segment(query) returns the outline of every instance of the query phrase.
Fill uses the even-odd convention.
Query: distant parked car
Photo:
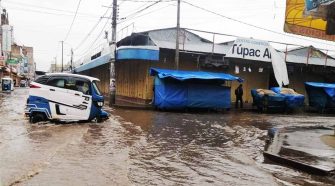
[[[14,89],[14,83],[13,79],[8,77],[4,77],[3,79],[2,77],[1,83],[2,91],[13,91]]]
[[[31,122],[34,123],[41,121],[51,120],[72,121],[90,121],[95,119],[99,122],[108,118],[108,113],[101,109],[104,104],[104,99],[96,83],[99,79],[87,76],[72,74],[57,73],[55,74],[49,74],[40,77],[30,84],[30,92],[26,107],[25,114],[29,117]]]
[[[27,81],[25,80],[21,80],[20,83],[20,87],[26,87],[27,85]]]

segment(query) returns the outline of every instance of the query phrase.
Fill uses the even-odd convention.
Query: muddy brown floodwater
[[[335,185],[335,180],[330,177],[319,177],[265,161],[262,154],[267,136],[267,130],[272,127],[295,126],[313,126],[317,125],[333,127],[335,122],[333,117],[328,117],[301,115],[276,115],[247,112],[207,113],[182,113],[119,109],[106,109],[112,114],[109,120],[101,124],[93,123],[75,124],[56,124],[47,122],[36,124],[30,124],[23,116],[24,105],[28,94],[28,89],[20,88],[9,94],[0,93],[0,186],[9,185]]]

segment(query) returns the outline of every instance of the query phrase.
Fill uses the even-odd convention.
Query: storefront
[[[218,44],[214,44],[202,37],[182,29],[183,34],[186,38],[181,45],[179,70],[203,71],[212,72],[220,72],[235,75],[243,79],[243,100],[248,103],[252,102],[251,90],[256,88],[267,89],[281,85],[295,89],[299,93],[306,95],[304,84],[307,81],[327,82],[334,81],[335,68],[335,60],[331,57],[312,47],[302,47],[287,51],[280,51],[272,48],[267,41],[254,40],[246,39],[242,47],[237,48],[241,43],[230,42]],[[116,104],[121,106],[150,107],[153,97],[154,78],[148,74],[150,68],[176,69],[175,58],[175,29],[167,29],[155,30],[142,33],[137,33],[125,38],[118,43],[117,55],[115,64],[116,76]],[[231,86],[231,100],[235,102],[235,96],[234,91],[240,83],[233,82]],[[233,48],[241,57],[232,55]],[[153,55],[148,55],[148,50],[152,50]],[[266,45],[260,47],[256,45]],[[276,66],[281,63],[280,67]],[[276,58],[276,62],[272,61]]]

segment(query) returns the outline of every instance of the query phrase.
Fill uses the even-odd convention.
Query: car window
[[[93,81],[93,87],[97,95],[101,95],[101,93],[97,85],[97,81]]]
[[[76,83],[75,79],[71,78],[69,78],[67,82],[66,81],[66,85],[65,88],[68,89],[72,90],[76,90],[75,83]]]
[[[35,83],[46,84],[49,78],[49,76],[42,76],[38,78],[34,81],[37,82]]]
[[[3,80],[3,84],[10,84],[12,82],[9,80]]]
[[[90,83],[89,81],[76,78],[69,78],[68,83],[67,81],[66,88],[68,89],[77,91],[81,92],[86,95],[90,95]]]
[[[78,87],[78,90],[82,92],[84,93],[82,94],[90,95],[90,89],[89,82],[85,81],[81,83],[83,85],[80,87]]]
[[[53,77],[55,78],[50,78],[47,83],[47,85],[55,87],[64,88],[65,88],[66,80],[66,78],[58,77]]]

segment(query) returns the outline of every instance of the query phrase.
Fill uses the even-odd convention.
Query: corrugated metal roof
[[[227,53],[230,48],[226,45],[214,44],[214,53],[213,50],[213,46],[212,42],[205,39],[184,29],[181,29],[179,41],[180,45],[179,44],[180,50],[204,53],[208,53],[223,54]],[[175,49],[176,47],[176,29],[174,28],[169,28],[171,29],[149,31],[149,36],[150,38],[158,47],[168,49]]]
[[[184,51],[203,53],[211,53],[224,55],[230,50],[232,45],[234,41],[224,43],[214,44],[214,52],[213,49],[213,44],[212,42],[197,35],[185,29],[181,29],[179,38],[180,42],[180,48],[181,52]],[[308,64],[324,66],[325,65],[335,67],[335,62],[334,58],[311,46],[301,47],[288,51],[286,58],[286,61],[290,63],[307,64],[307,58],[308,52],[311,48],[310,56],[308,60]],[[154,44],[160,48],[166,49],[170,49],[174,50],[176,47],[175,40],[176,42],[176,28],[169,28],[165,29],[161,29],[148,31],[140,33],[141,34],[148,35],[151,40]],[[285,51],[281,51],[277,50],[284,59],[285,57]]]
[[[330,58],[326,59],[327,58],[323,58],[309,57],[307,60],[307,55],[305,56],[291,55],[287,55],[286,61],[292,63],[307,64],[323,66],[325,65],[328,66],[335,67],[335,60],[334,60]],[[284,53],[283,56],[285,55]]]

